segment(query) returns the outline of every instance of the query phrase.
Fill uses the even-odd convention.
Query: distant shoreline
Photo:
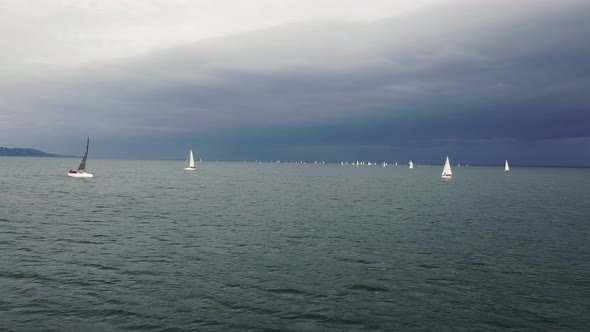
[[[72,155],[65,155],[48,153],[40,150],[29,148],[14,148],[0,147],[0,156],[13,157],[44,157],[67,158],[78,158],[78,156]]]

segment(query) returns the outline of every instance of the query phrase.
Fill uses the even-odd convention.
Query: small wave
[[[436,265],[424,264],[420,264],[418,267],[431,270],[434,269],[439,269],[440,267]]]
[[[103,264],[90,263],[86,263],[82,262],[78,265],[85,267],[92,267],[96,268],[100,270],[109,270],[118,271],[119,269],[115,267],[102,265]]]
[[[324,322],[329,320],[329,317],[326,316],[322,314],[316,313],[302,313],[304,314],[299,314],[287,316],[283,317],[287,319],[300,320],[309,320],[320,321],[324,321]]]
[[[428,284],[440,286],[451,285],[456,284],[456,281],[453,279],[436,278],[432,278],[425,281]]]
[[[385,292],[389,291],[387,288],[383,287],[376,286],[372,286],[361,284],[354,284],[350,286],[349,289],[354,290],[359,290],[371,292]]]
[[[361,264],[368,265],[376,264],[376,262],[373,262],[361,259],[340,258],[339,258],[338,261],[344,262],[348,262]]]
[[[307,294],[304,292],[296,289],[290,288],[271,288],[269,289],[262,289],[263,291],[271,293],[282,294],[289,294],[302,295]]]
[[[300,320],[311,321],[336,324],[354,326],[365,325],[367,322],[359,320],[354,320],[346,318],[340,317],[331,317],[321,313],[317,313],[309,312],[310,313],[294,314],[286,316],[283,316],[283,318],[291,320]]]
[[[253,313],[262,315],[267,316],[273,316],[275,315],[279,312],[277,311],[263,308],[237,304],[236,303],[232,303],[225,301],[218,301],[216,302],[220,304],[227,308],[235,311]]]
[[[98,316],[104,318],[144,318],[147,316],[144,314],[122,309],[110,309],[103,308],[105,309],[100,309],[94,310],[94,316]]]
[[[57,280],[34,272],[4,272],[0,271],[0,278],[4,278],[17,280],[22,279],[27,279],[32,281],[47,282],[54,282]]]

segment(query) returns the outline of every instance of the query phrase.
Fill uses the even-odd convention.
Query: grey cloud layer
[[[536,1],[500,2],[453,2],[407,16],[374,22],[352,23],[334,21],[301,23],[197,43],[123,61],[95,64],[69,72],[39,73],[38,77],[3,84],[1,98],[11,102],[1,107],[1,139],[9,140],[24,128],[34,128],[40,137],[60,128],[64,139],[90,132],[117,140],[142,138],[146,142],[184,140],[207,142],[219,150],[234,154],[237,146],[252,154],[271,149],[288,151],[298,147],[331,146],[340,153],[338,146],[436,147],[452,141],[459,145],[480,140],[511,140],[516,144],[542,140],[590,137],[590,100],[584,88],[590,84],[590,44],[586,41],[590,28],[590,4],[584,1],[566,1],[540,7]],[[84,113],[86,121],[81,123],[75,115]]]

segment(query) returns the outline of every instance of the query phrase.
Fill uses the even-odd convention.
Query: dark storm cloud
[[[407,16],[366,23],[315,22],[285,26],[208,41],[121,61],[90,65],[68,73],[45,73],[2,90],[2,98],[11,101],[2,113],[15,132],[27,126],[42,135],[58,128],[64,129],[63,139],[89,132],[104,137],[105,155],[119,153],[115,142],[123,140],[148,157],[169,156],[162,150],[137,147],[149,145],[171,147],[177,142],[197,142],[222,159],[243,159],[248,155],[271,156],[270,151],[307,151],[311,157],[314,146],[327,155],[344,157],[347,151],[366,150],[365,156],[382,156],[387,149],[436,149],[441,146],[468,149],[475,142],[485,142],[490,146],[508,141],[524,150],[531,141],[564,140],[563,147],[577,153],[581,145],[568,145],[567,139],[583,139],[590,136],[590,99],[586,90],[590,82],[590,45],[588,41],[590,4],[584,1],[567,1],[540,6],[537,1],[499,2],[452,2]],[[84,114],[86,121],[81,124],[76,114]]]

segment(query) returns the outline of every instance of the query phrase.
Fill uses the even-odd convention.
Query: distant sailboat
[[[196,169],[194,161],[193,153],[192,149],[190,149],[187,161],[188,166],[184,168],[186,170],[195,171]]]
[[[505,162],[505,170],[503,171],[508,172],[510,171],[509,165],[507,159]]]
[[[412,161],[410,159],[409,166],[409,170],[413,170],[414,166]]]
[[[445,179],[451,179],[452,177],[452,172],[448,156],[447,156],[446,160],[441,177]]]
[[[71,177],[82,178],[92,178],[93,174],[92,173],[88,173],[85,171],[86,167],[86,163],[88,154],[89,144],[89,137],[87,137],[87,145],[85,153],[81,162],[77,170],[70,170],[67,175]]]

